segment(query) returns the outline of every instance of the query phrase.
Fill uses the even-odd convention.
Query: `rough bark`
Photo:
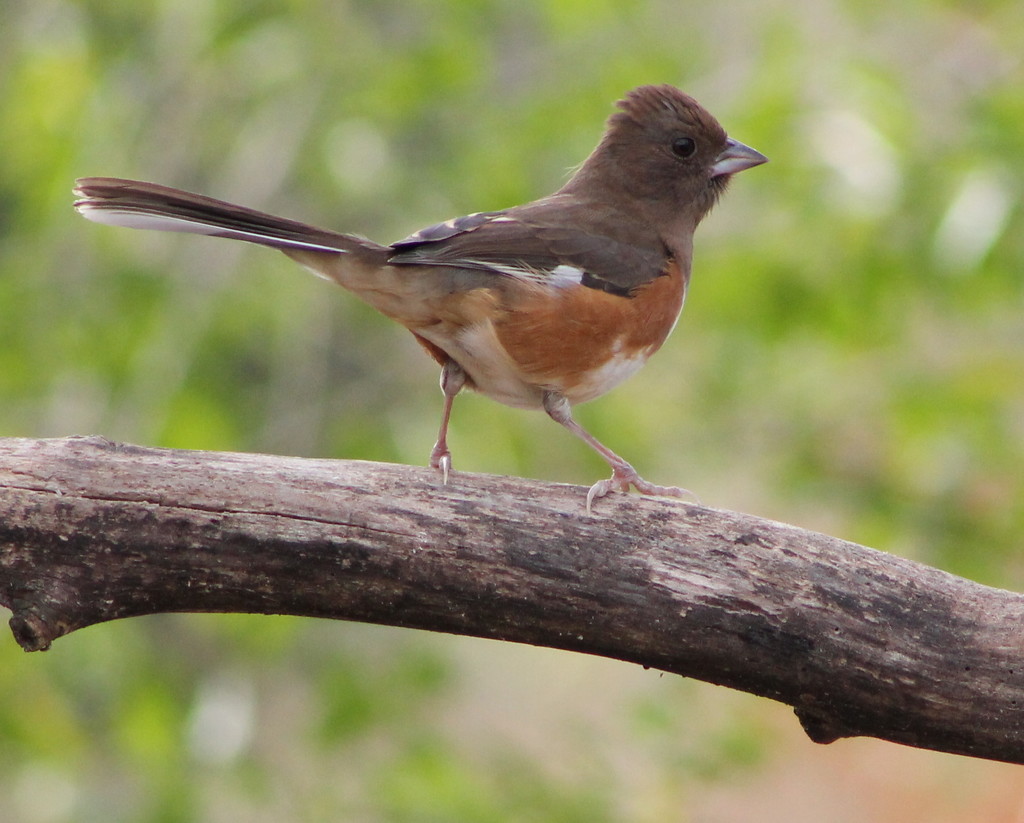
[[[472,635],[597,654],[744,690],[792,705],[810,737],[820,743],[860,734],[938,750],[1024,764],[1024,596],[989,588],[923,565],[793,526],[675,501],[613,494],[586,514],[582,488],[457,472],[445,488],[429,470],[370,463],[139,448],[90,437],[59,440],[0,439],[0,603],[11,609],[13,634],[26,650],[46,649],[59,636],[101,621],[160,612],[249,612],[317,616]]]

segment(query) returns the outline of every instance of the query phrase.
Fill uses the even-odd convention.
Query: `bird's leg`
[[[444,402],[441,423],[437,440],[430,455],[430,467],[440,470],[444,484],[447,484],[451,465],[451,454],[447,444],[447,432],[454,398],[464,386],[466,381],[466,374],[460,365],[449,358],[442,367],[440,379],[440,386],[444,396]]]
[[[569,402],[562,394],[552,391],[546,391],[543,398],[543,406],[548,415],[586,443],[603,457],[612,469],[612,478],[599,481],[590,488],[587,497],[587,513],[591,512],[593,501],[613,491],[628,491],[631,484],[640,494],[677,497],[694,496],[688,490],[677,487],[656,485],[642,479],[632,465],[605,446],[573,419]]]

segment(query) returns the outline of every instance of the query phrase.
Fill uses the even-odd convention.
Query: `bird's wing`
[[[628,297],[638,287],[652,281],[665,271],[669,254],[663,245],[642,233],[638,242],[628,241],[603,228],[601,219],[581,219],[577,209],[564,208],[552,203],[539,208],[539,204],[502,211],[471,214],[428,227],[392,245],[394,252],[389,259],[391,265],[445,266],[489,272],[499,276],[525,279],[558,288],[576,284]]]

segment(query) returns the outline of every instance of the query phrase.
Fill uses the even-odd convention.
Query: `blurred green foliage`
[[[736,137],[767,153],[772,164],[743,174],[698,234],[694,282],[682,324],[661,353],[628,386],[580,411],[581,421],[653,480],[695,488],[706,503],[784,519],[926,561],[998,585],[1021,586],[1024,507],[1024,10],[1018,0],[876,4],[852,0],[793,3],[468,0],[393,2],[389,0],[6,0],[0,35],[0,435],[42,437],[86,432],[146,444],[424,463],[434,437],[440,404],[435,368],[406,333],[274,253],[230,243],[90,226],[70,210],[70,184],[77,175],[133,176],[184,187],[386,241],[448,216],[511,205],[554,190],[594,144],[613,100],[638,83],[672,82],[697,95]],[[93,628],[29,658],[0,640],[0,821],[386,820],[391,821],[662,820],[696,788],[755,767],[766,757],[764,724],[746,716],[700,725],[701,698],[660,683],[656,695],[618,707],[624,729],[611,744],[557,725],[549,733],[575,754],[573,775],[484,732],[465,744],[459,722],[466,668],[439,637],[308,621],[237,617],[162,617]],[[457,403],[451,438],[457,468],[589,483],[606,471],[601,461],[543,417],[467,396]],[[626,799],[631,782],[614,763],[613,746],[654,751],[662,805]]]

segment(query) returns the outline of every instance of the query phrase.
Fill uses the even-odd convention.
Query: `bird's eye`
[[[683,159],[691,157],[696,152],[696,143],[691,137],[678,137],[672,143],[671,148],[676,157]]]

